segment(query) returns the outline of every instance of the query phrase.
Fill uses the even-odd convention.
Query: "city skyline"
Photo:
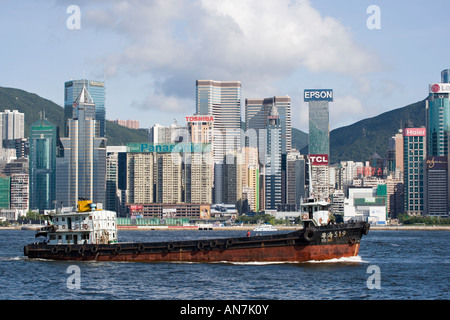
[[[429,4],[422,1],[414,1],[407,4],[378,1],[380,29],[371,29],[368,24],[373,13],[367,12],[372,3],[364,1],[349,1],[344,5],[330,1],[287,1],[244,2],[223,1],[219,2],[197,1],[176,2],[152,1],[141,3],[133,1],[91,3],[86,1],[77,2],[80,12],[80,29],[67,28],[72,12],[66,13],[72,2],[62,1],[45,3],[5,1],[0,15],[5,26],[0,32],[8,45],[1,63],[0,86],[19,88],[36,93],[63,106],[61,87],[64,81],[83,78],[104,81],[107,89],[107,119],[140,119],[142,127],[149,127],[155,122],[167,126],[174,117],[181,121],[186,114],[191,114],[195,104],[195,79],[237,80],[242,82],[242,101],[247,98],[289,95],[292,99],[292,126],[308,133],[307,104],[302,101],[303,88],[334,88],[335,99],[330,112],[330,130],[427,98],[426,89],[429,83],[436,82],[436,72],[447,68],[448,43],[438,40],[447,35],[450,29],[445,14],[448,3],[441,1],[433,4],[441,9],[426,15]],[[422,51],[424,42],[435,43],[435,50]],[[97,50],[72,50],[91,46]]]

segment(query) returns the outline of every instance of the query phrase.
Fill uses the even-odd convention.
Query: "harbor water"
[[[23,246],[36,241],[32,230],[0,230],[0,300],[213,300],[448,300],[450,277],[450,231],[396,230],[371,230],[368,235],[363,237],[358,257],[319,262],[313,261],[302,263],[192,263],[154,263],[51,261],[29,259],[23,256]],[[181,231],[121,230],[119,234],[119,242],[143,242],[245,236],[246,231],[190,230]]]

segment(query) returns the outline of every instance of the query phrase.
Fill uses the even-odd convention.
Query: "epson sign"
[[[333,90],[331,89],[308,89],[304,90],[304,100],[305,102],[316,101],[333,101]]]

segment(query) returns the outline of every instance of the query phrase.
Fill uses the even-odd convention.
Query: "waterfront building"
[[[73,104],[75,114],[74,118],[67,120],[68,136],[60,139],[62,147],[62,151],[61,156],[57,158],[57,193],[56,195],[58,203],[63,206],[75,206],[80,197],[91,200],[95,203],[105,203],[106,187],[106,138],[100,137],[99,134],[100,123],[94,119],[91,112],[94,102],[85,86]]]
[[[29,205],[30,209],[50,210],[54,208],[56,197],[56,166],[57,144],[57,127],[41,116],[41,118],[30,126],[29,148],[30,146],[29,159]]]
[[[155,158],[155,169],[156,191],[156,203],[173,204],[184,202],[182,200],[182,158],[180,153],[157,153]]]
[[[11,184],[10,188],[11,196],[10,208],[15,209],[27,211],[29,208],[29,175],[26,173],[20,173],[11,175]]]
[[[0,209],[10,209],[10,198],[11,188],[10,190],[11,182],[11,178],[10,176],[0,175]]]
[[[260,212],[260,205],[259,201],[260,195],[260,169],[258,156],[258,152],[257,148],[253,147],[246,147],[241,149],[243,163],[242,166],[242,189],[243,197],[247,202],[247,207],[244,209],[248,209],[251,212]]]
[[[185,183],[185,203],[192,203],[211,204],[212,202],[213,165],[212,156],[211,152],[196,152],[192,153],[187,153],[183,154],[184,172],[183,174]]]
[[[424,211],[424,163],[426,156],[426,128],[414,128],[411,122],[407,122],[403,131],[404,153],[404,211],[410,215],[421,215]]]
[[[155,202],[154,197],[154,153],[143,152],[135,153],[127,152],[126,172],[127,174],[126,181],[127,195],[127,199],[126,203],[138,204],[153,203]]]
[[[106,109],[105,105],[106,99],[106,90],[104,81],[98,81],[82,79],[83,80],[74,80],[66,81],[64,87],[64,112],[65,126],[64,131],[66,138],[68,135],[68,127],[67,129],[68,120],[77,117],[77,112],[74,106],[75,100],[79,97],[80,93],[83,89],[87,90],[93,101],[93,106],[86,106],[86,115],[94,120],[98,121],[99,127],[99,137],[106,137]]]

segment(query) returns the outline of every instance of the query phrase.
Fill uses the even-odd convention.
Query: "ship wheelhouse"
[[[36,236],[47,236],[47,244],[105,244],[117,242],[117,236],[116,213],[112,211],[105,210],[90,201],[79,201],[77,211],[63,212],[50,215],[49,225],[44,227]]]

